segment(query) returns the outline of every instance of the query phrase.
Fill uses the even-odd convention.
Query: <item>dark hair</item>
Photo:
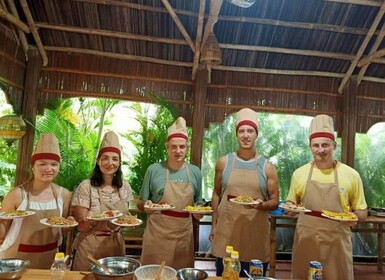
[[[92,175],[91,174],[90,181],[92,186],[100,187],[104,182],[103,181],[103,175],[98,164],[95,164]],[[123,183],[121,167],[121,165],[120,165],[114,175],[112,181],[112,185],[118,188],[118,189],[122,187]]]

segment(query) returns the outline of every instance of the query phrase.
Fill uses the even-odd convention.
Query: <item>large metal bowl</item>
[[[193,268],[182,268],[184,269],[179,269],[177,272],[177,278],[180,280],[203,280],[207,278],[208,276],[208,274],[204,271],[199,269]]]
[[[138,260],[131,258],[123,256],[117,256],[115,257],[108,257],[97,260],[102,264],[108,268],[111,273],[111,275],[106,274],[100,267],[93,263],[89,266],[96,280],[131,280],[134,275],[134,271],[142,265]]]
[[[22,259],[14,258],[10,258],[6,259],[1,259],[0,262],[0,279],[17,279],[21,277],[30,264],[30,261]]]

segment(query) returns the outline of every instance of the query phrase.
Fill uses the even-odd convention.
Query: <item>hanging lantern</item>
[[[202,48],[201,53],[200,62],[206,66],[209,73],[209,84],[211,81],[211,70],[212,66],[218,65],[222,62],[221,57],[221,52],[219,44],[214,33],[210,32]]]
[[[19,139],[25,134],[26,126],[25,122],[23,120],[20,116],[12,115],[6,115],[1,117],[0,118],[0,138],[4,139],[7,142],[8,146],[11,146],[13,142]]]

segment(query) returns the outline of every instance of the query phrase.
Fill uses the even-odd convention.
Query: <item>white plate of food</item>
[[[65,228],[74,227],[78,225],[78,224],[76,221],[67,219],[63,217],[55,216],[50,216],[52,217],[45,218],[40,220],[40,223],[44,224],[44,225],[52,227]]]
[[[189,205],[184,208],[183,211],[188,212],[194,214],[194,213],[199,214],[205,214],[212,213],[213,211],[211,206],[193,206]]]
[[[121,217],[111,220],[111,224],[112,223],[119,226],[126,227],[132,227],[141,225],[143,222],[140,218],[139,220],[136,216],[126,215],[121,216]]]
[[[90,212],[88,216],[87,215],[87,219],[91,220],[100,221],[110,220],[116,218],[117,218],[123,215],[123,213],[122,213],[117,210],[105,210],[107,211],[97,212]]]
[[[308,209],[307,209],[301,205],[297,205],[293,203],[294,204],[288,203],[283,203],[278,206],[280,207],[287,212],[291,212],[302,213],[312,212],[312,210]]]
[[[167,210],[176,209],[174,208],[176,207],[171,204],[166,203],[162,202],[158,203],[154,203],[147,205],[144,206],[145,208],[153,210]]]
[[[334,212],[325,210],[322,210],[321,216],[322,216],[335,221],[350,222],[358,221],[358,217],[353,213],[338,212]]]
[[[33,215],[36,213],[34,211],[24,210],[8,210],[4,211],[0,211],[0,219],[11,219],[22,218]]]
[[[247,195],[239,195],[233,198],[230,198],[229,201],[236,204],[245,205],[258,205],[260,202],[253,199],[251,196]]]

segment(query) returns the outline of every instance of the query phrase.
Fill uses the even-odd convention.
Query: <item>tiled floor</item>
[[[377,266],[374,264],[358,263],[354,263],[354,270],[355,280],[385,280],[385,264],[383,267],[383,271],[381,272],[377,271]],[[290,267],[291,263],[288,261],[277,261],[276,266],[276,279],[290,279]],[[213,261],[195,260],[195,267],[204,270],[211,276],[215,276],[215,265]],[[340,279],[335,279],[338,280]]]

